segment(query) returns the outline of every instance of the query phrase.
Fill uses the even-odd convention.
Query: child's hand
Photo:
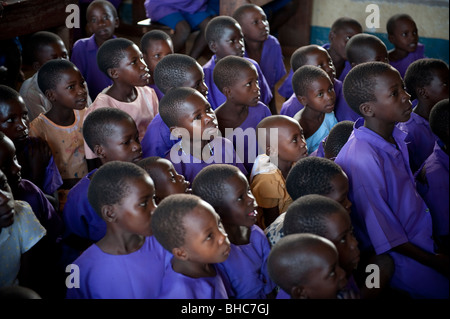
[[[435,257],[435,269],[444,275],[448,278],[450,277],[450,258],[448,255],[440,254],[436,254]]]

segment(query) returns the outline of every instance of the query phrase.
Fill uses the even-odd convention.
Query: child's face
[[[218,136],[218,123],[215,114],[210,105],[203,95],[197,92],[187,98],[182,108],[179,109],[177,126],[186,129],[190,135],[190,140],[193,141],[195,131],[195,136],[203,137],[201,139],[206,139],[211,136]]]
[[[364,60],[359,63],[370,62],[380,62],[389,63],[388,52],[385,46],[381,45],[381,43],[378,45],[373,44],[369,46],[366,46],[363,50],[363,59]]]
[[[360,259],[360,252],[358,247],[358,243],[353,233],[353,229],[349,214],[342,210],[340,210],[328,216],[326,220],[326,238],[332,241],[335,245],[338,251],[340,266],[345,270],[347,274],[351,274],[354,269],[356,269]]]
[[[244,36],[240,27],[237,23],[234,27],[227,27],[223,29],[222,35],[220,39],[211,43],[210,47],[213,53],[215,53],[217,60],[230,55],[243,57],[245,52]]]
[[[348,176],[343,172],[337,174],[330,180],[331,192],[325,195],[327,197],[334,200],[339,203],[350,213],[352,204],[348,198],[349,187]]]
[[[246,178],[240,171],[237,174],[224,181],[224,192],[223,199],[224,205],[218,209],[222,219],[222,222],[226,225],[233,225],[250,227],[254,225],[257,219],[257,214],[256,210],[257,206],[255,199],[250,189],[250,187]]]
[[[220,263],[225,261],[228,257],[230,250],[230,243],[227,235],[221,223],[219,216],[209,204],[200,202],[192,211],[184,217],[183,222],[185,230],[185,244],[181,247],[187,255],[188,260],[192,262],[209,264],[210,263]]]
[[[132,178],[127,181],[129,189],[127,196],[123,198],[121,202],[114,205],[117,212],[117,218],[115,222],[120,224],[123,230],[127,232],[144,236],[152,236],[150,224],[152,214],[156,208],[156,205],[154,201],[154,195],[155,191],[154,184],[151,178],[147,174],[137,178]]]
[[[434,104],[444,99],[449,99],[449,68],[439,68],[432,70],[433,77],[430,84],[426,85],[425,88],[430,99],[434,102],[431,103]]]
[[[142,159],[142,150],[139,138],[139,134],[135,122],[131,119],[123,119],[115,124],[110,135],[106,137],[104,145],[100,146],[101,151],[99,155],[106,162],[117,160],[118,161],[131,162],[136,163]]]
[[[255,67],[252,66],[251,68],[244,68],[240,70],[236,70],[240,75],[236,82],[230,86],[226,92],[227,100],[231,101],[235,104],[249,106],[256,106],[259,101],[261,96],[257,72]]]
[[[307,55],[305,65],[311,65],[316,66],[324,70],[328,75],[332,81],[335,79],[336,75],[336,71],[334,65],[330,56],[326,50],[321,48],[318,48],[318,49],[311,52]]]
[[[9,185],[16,190],[18,185],[21,180],[21,167],[17,160],[16,153],[16,148],[12,142],[9,138],[5,137],[0,143],[0,170],[4,172],[7,177]]]
[[[144,86],[149,83],[150,75],[142,54],[137,46],[134,44],[125,49],[125,56],[120,62],[118,67],[114,69],[113,75],[113,79],[117,79],[117,80],[132,86]]]
[[[102,43],[107,40],[112,38],[115,30],[119,24],[119,19],[112,11],[110,7],[102,4],[98,4],[90,8],[90,9],[87,13],[87,25],[90,31],[94,34],[95,38],[101,41]]]
[[[334,109],[336,97],[333,84],[328,76],[322,76],[311,82],[307,90],[306,96],[300,97],[300,101],[306,108],[306,106],[316,111],[323,113],[331,113]]]
[[[374,95],[378,101],[369,102],[372,106],[372,116],[377,118],[381,121],[388,123],[405,122],[409,120],[412,110],[411,106],[410,95],[405,90],[403,81],[399,73],[396,70],[392,69],[385,72],[377,77],[375,86],[373,90]]]
[[[68,60],[68,52],[62,40],[59,40],[55,42],[48,45],[41,46],[37,53],[36,60],[33,64],[33,68],[38,71],[42,65],[51,60],[58,59],[63,59]]]
[[[29,128],[28,112],[22,97],[19,96],[18,99],[12,99],[5,102],[0,102],[0,130],[7,136],[15,143],[24,143],[28,138],[28,126]]]
[[[45,92],[50,101],[63,107],[72,109],[81,110],[87,107],[87,91],[85,85],[85,81],[83,77],[77,68],[71,68],[61,72],[60,78],[54,89],[51,89]]]
[[[347,59],[345,49],[346,45],[350,38],[356,34],[362,33],[362,30],[358,27],[352,24],[348,24],[342,28],[330,33],[329,39],[330,43],[330,49],[332,49],[336,52],[339,57],[345,60]]]
[[[12,225],[14,221],[14,216],[15,212],[14,210],[15,202],[10,187],[8,183],[7,178],[0,169],[0,229],[8,227]]]
[[[387,36],[389,40],[395,47],[395,48],[406,52],[415,52],[417,48],[417,44],[419,39],[418,32],[415,22],[407,18],[397,20],[395,24],[393,34]]]
[[[246,40],[249,41],[263,42],[267,39],[270,32],[269,21],[268,23],[266,15],[262,9],[254,7],[256,8],[249,8],[242,16],[240,24],[241,28]]]
[[[305,294],[310,299],[335,299],[339,290],[343,289],[347,281],[346,279],[344,270],[339,266],[338,252],[335,248],[328,245],[317,245],[310,250],[314,250],[314,254],[311,258],[311,262],[313,265],[311,270],[308,274],[308,279],[305,285]]]
[[[191,68],[185,73],[185,77],[184,81],[181,86],[184,87],[189,87],[194,89],[201,93],[206,99],[208,92],[208,88],[204,80],[204,73],[202,68],[197,62],[196,65]]]
[[[278,161],[284,161],[290,163],[298,162],[298,160],[307,156],[307,148],[306,141],[303,134],[303,130],[297,121],[293,120],[286,120],[281,123],[278,127]]]
[[[190,193],[191,191],[189,187],[191,182],[185,180],[184,176],[177,173],[173,165],[169,160],[161,158],[152,164],[152,174],[155,183],[156,191],[155,189],[156,198],[155,200],[157,204],[163,199],[172,194],[177,194]]]
[[[147,47],[143,52],[143,58],[149,69],[152,75],[157,63],[166,56],[174,53],[173,45],[171,41],[159,40],[152,40]]]

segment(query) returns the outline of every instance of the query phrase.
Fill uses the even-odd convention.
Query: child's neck
[[[428,121],[429,119],[429,115],[431,110],[434,105],[431,105],[423,101],[419,101],[415,108],[414,107],[413,112],[417,114]]]
[[[211,141],[209,140],[203,140],[203,139],[199,142],[195,142],[196,144],[194,145],[194,141],[191,139],[189,143],[189,147],[186,142],[185,144],[183,138],[180,143],[180,147],[182,151],[183,152],[187,155],[190,155],[197,158],[201,159],[202,161],[206,161],[209,159],[208,155],[211,156],[213,155],[211,145],[209,145]],[[205,148],[209,149],[209,153],[208,151],[202,152]],[[195,147],[195,151],[194,153],[194,149]]]
[[[56,124],[62,126],[70,126],[74,124],[75,120],[75,113],[73,109],[57,105],[52,105],[52,106],[49,111],[45,112],[46,117]]]
[[[291,170],[293,163],[291,162],[281,160],[278,156],[278,168],[281,172],[285,180],[286,180],[287,177],[290,170]]]
[[[234,129],[240,126],[246,119],[248,115],[248,111],[249,107],[248,105],[236,104],[228,100],[218,108],[215,113],[218,120],[219,129],[224,137],[225,135],[225,128],[230,128]]]
[[[251,232],[250,227],[231,224],[224,224],[224,227],[229,239],[232,244],[237,245],[245,245],[249,243],[250,241],[250,236]]]
[[[388,55],[389,61],[397,61],[402,59],[406,57],[409,53],[408,51],[403,50],[396,48],[394,48],[388,52]]]
[[[256,41],[245,41],[245,47],[248,57],[254,60],[260,64],[264,42]]]
[[[190,260],[181,260],[173,256],[171,263],[172,263],[172,267],[174,271],[183,275],[193,278],[212,277],[216,276],[216,271],[213,265],[211,264],[198,263],[194,261]]]
[[[313,135],[322,124],[324,120],[325,116],[325,113],[318,111],[315,110],[309,107],[305,106],[300,112],[299,117],[299,122],[304,132],[304,137],[307,138]]]
[[[392,134],[395,126],[395,123],[390,123],[382,122],[374,118],[365,118],[365,120],[364,127],[365,127],[373,131],[382,137],[383,139],[392,144],[397,144]]]
[[[131,102],[135,101],[138,95],[138,93],[136,87],[131,85],[125,84],[120,84],[116,82],[106,91],[106,94],[119,101],[128,103]]]
[[[110,228],[108,228],[105,236],[101,240],[97,242],[97,246],[104,252],[113,255],[126,255],[136,251],[140,249],[143,245],[145,241],[145,236],[130,233],[126,233],[120,232]]]

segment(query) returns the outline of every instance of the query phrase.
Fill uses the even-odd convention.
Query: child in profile
[[[270,279],[267,272],[267,257],[270,251],[270,246],[261,228],[255,225],[257,218],[256,203],[251,191],[246,177],[235,166],[224,164],[215,164],[204,168],[195,178],[192,187],[193,193],[209,203],[219,215],[225,231],[231,244],[230,257],[217,265],[223,272],[231,286],[232,293],[231,297],[238,299],[258,299],[275,298],[275,285]]]
[[[78,68],[87,82],[91,99],[94,100],[101,91],[112,84],[111,79],[98,68],[96,56],[99,48],[105,41],[116,37],[114,34],[119,25],[119,19],[116,8],[110,1],[102,0],[93,0],[88,6],[86,12],[87,28],[92,35],[88,38],[79,39],[74,43],[71,56],[71,60]]]
[[[160,292],[156,298],[163,299],[228,299],[228,285],[223,279],[217,264],[223,262],[230,256],[230,243],[221,223],[220,218],[211,205],[195,195],[181,194],[175,194],[167,197],[158,205],[151,218],[151,229],[156,240],[169,252],[173,255],[165,271]]]
[[[389,42],[393,44],[394,48],[389,51],[389,62],[394,68],[398,70],[402,78],[403,78],[409,65],[413,62],[419,59],[425,58],[424,52],[425,48],[423,44],[419,42],[418,30],[415,22],[411,16],[407,14],[397,14],[390,17],[387,22],[386,28]]]
[[[305,65],[301,67],[294,73],[293,82],[296,96],[304,106],[294,117],[303,129],[303,133],[307,143],[308,153],[311,153],[317,149],[321,141],[326,137],[333,126],[337,124],[337,121],[333,111],[335,106],[336,96],[333,84],[326,72],[319,68],[314,66]]]
[[[334,244],[328,239],[312,234],[307,233],[303,234],[295,234],[289,235],[283,238],[274,246],[273,246],[268,258],[268,272],[273,281],[292,299],[336,299],[340,290],[344,288],[347,282],[345,275],[345,271],[339,266],[338,259],[338,252]]]
[[[218,127],[216,116],[210,105],[203,95],[194,89],[185,87],[171,89],[162,99],[160,105],[160,110],[161,117],[165,124],[169,127],[171,134],[181,140],[170,149],[166,156],[173,164],[176,171],[184,176],[191,184],[200,170],[206,166],[216,163],[226,163],[236,166],[247,176],[248,174],[242,160],[238,157],[230,140],[220,137]]]
[[[154,184],[150,177],[143,169],[132,163],[117,161],[112,161],[101,166],[93,177],[89,186],[88,195],[89,202],[95,210],[107,224],[107,231],[103,238],[83,252],[73,263],[79,267],[79,288],[68,288],[66,298],[71,299],[154,299],[159,295],[165,266],[166,251],[159,244],[152,235],[151,227],[152,214],[156,207],[153,199],[154,195]]]
[[[192,192],[189,181],[186,181],[183,175],[178,174],[175,170],[172,163],[168,160],[164,158],[154,156],[143,159],[136,163],[145,170],[150,176],[154,182],[155,186],[155,202],[157,206],[162,200],[170,195],[175,194],[191,193]]]
[[[257,127],[260,150],[256,159],[249,179],[252,191],[258,205],[258,225],[263,229],[270,225],[281,213],[284,213],[292,202],[292,199],[286,189],[286,179],[293,165],[299,160],[307,156],[307,148],[302,129],[297,121],[285,115],[272,115],[262,120]]]
[[[84,154],[84,142],[82,134],[82,123],[84,115],[87,109],[87,100],[88,96],[84,79],[76,66],[68,60],[52,60],[43,65],[39,71],[38,78],[38,83],[41,90],[46,96],[52,105],[51,109],[44,113],[39,114],[39,116],[30,123],[30,136],[39,137],[47,141],[52,151],[57,166],[63,181],[63,185],[58,189],[59,203],[60,204],[59,211],[62,211],[67,198],[68,191],[88,172],[88,166]]]
[[[164,94],[162,93],[155,83],[154,72],[156,65],[166,56],[174,53],[173,43],[171,37],[167,33],[160,30],[151,30],[143,35],[140,41],[140,48],[142,52],[144,60],[149,70],[150,77],[148,85],[155,90],[159,100],[161,99]]]

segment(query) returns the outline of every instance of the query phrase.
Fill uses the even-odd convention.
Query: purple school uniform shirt
[[[335,109],[335,116],[338,122],[344,121],[345,120],[356,121],[360,116],[349,107],[344,97],[342,89],[343,84],[340,80],[334,79],[334,88],[336,96]],[[293,93],[287,101],[283,103],[280,113],[282,115],[286,115],[292,117],[299,111],[304,107],[296,97],[295,93]]]
[[[403,78],[409,65],[415,61],[426,57],[424,53],[425,48],[423,44],[419,43],[418,43],[415,51],[410,53],[405,57],[402,59],[395,61],[389,61],[389,64],[399,71],[400,74],[402,78]]]
[[[152,20],[157,21],[166,16],[177,12],[181,12],[194,13],[204,11],[206,11],[207,7],[207,0],[146,0],[144,3],[145,8],[147,17],[151,18]]]
[[[283,57],[280,44],[277,38],[271,35],[269,35],[267,40],[264,42],[260,60],[259,65],[264,75],[272,92],[274,89],[275,85],[286,73]],[[248,57],[247,52],[245,52],[245,57]]]
[[[170,255],[157,241],[153,236],[146,237],[143,247],[129,254],[123,255],[114,255],[103,252],[95,243],[84,251],[82,255],[73,262],[78,266],[80,275],[79,288],[67,288],[66,299],[154,299],[158,297],[160,290],[167,262],[167,259]]]
[[[148,126],[145,134],[141,142],[141,145],[143,154],[143,158],[154,156],[165,157],[168,151],[170,151],[171,147],[181,140],[172,136],[172,140],[169,127],[165,124],[161,117],[159,113],[158,113],[151,122]]]
[[[159,101],[161,100],[161,99],[164,95],[156,85],[157,84],[150,84],[149,87],[153,88],[157,96]]]
[[[351,218],[361,250],[374,249],[376,254],[389,253],[395,262],[395,269],[391,282],[393,287],[406,291],[414,298],[449,298],[449,282],[447,278],[436,271],[404,255],[392,251],[393,248],[405,243],[411,243],[430,253],[434,253],[434,243],[432,237],[432,222],[427,206],[416,190],[412,173],[409,167],[407,146],[404,141],[406,134],[395,126],[392,134],[397,146],[390,143],[374,132],[364,126],[364,118],[357,120],[348,141],[343,147],[335,160],[337,164],[341,166],[349,178],[349,199],[353,203]]]
[[[415,173],[433,151],[434,145],[437,139],[434,133],[432,132],[428,121],[412,111],[410,119],[406,122],[397,123],[397,127],[408,134],[405,140],[407,144],[409,154],[411,170]]]
[[[89,93],[92,100],[95,100],[96,96],[104,89],[112,84],[112,80],[98,68],[96,55],[99,48],[95,41],[94,34],[90,37],[77,40],[74,45],[71,57],[71,61],[75,64],[80,71],[88,85]]]
[[[267,258],[270,252],[270,245],[263,231],[258,226],[254,225],[251,228],[250,240],[249,244],[243,245],[237,245],[231,244],[231,250],[227,260],[217,265],[227,277],[231,285],[232,297],[239,299],[266,299],[266,295],[273,291],[276,286],[270,278],[268,274],[267,265]]]
[[[219,90],[215,84],[213,77],[213,72],[216,62],[216,55],[213,55],[210,60],[203,65],[203,69],[205,77],[205,83],[208,88],[208,94],[207,98],[213,110],[214,110],[224,103],[226,99],[225,95]],[[261,96],[261,102],[268,106],[273,96],[270,87],[263,74],[260,67],[257,62],[249,58],[244,57],[248,60],[253,63],[256,68],[258,75],[259,84]]]
[[[214,154],[206,161],[185,153],[184,151],[180,150],[176,151],[177,148],[172,149],[165,157],[172,162],[177,173],[183,175],[187,181],[188,181],[192,184],[195,177],[200,171],[200,170],[209,165],[216,163],[233,165],[239,168],[244,175],[248,177],[248,173],[243,164],[241,159],[236,154],[232,142],[227,139],[220,137],[215,137],[209,144]],[[208,149],[208,145],[204,147]]]
[[[435,142],[433,151],[416,174],[416,181],[417,189],[429,208],[433,222],[433,234],[436,236],[449,236],[449,158],[448,154],[443,151],[440,145],[440,141]],[[422,167],[425,171],[426,182],[421,182],[418,178]]]

